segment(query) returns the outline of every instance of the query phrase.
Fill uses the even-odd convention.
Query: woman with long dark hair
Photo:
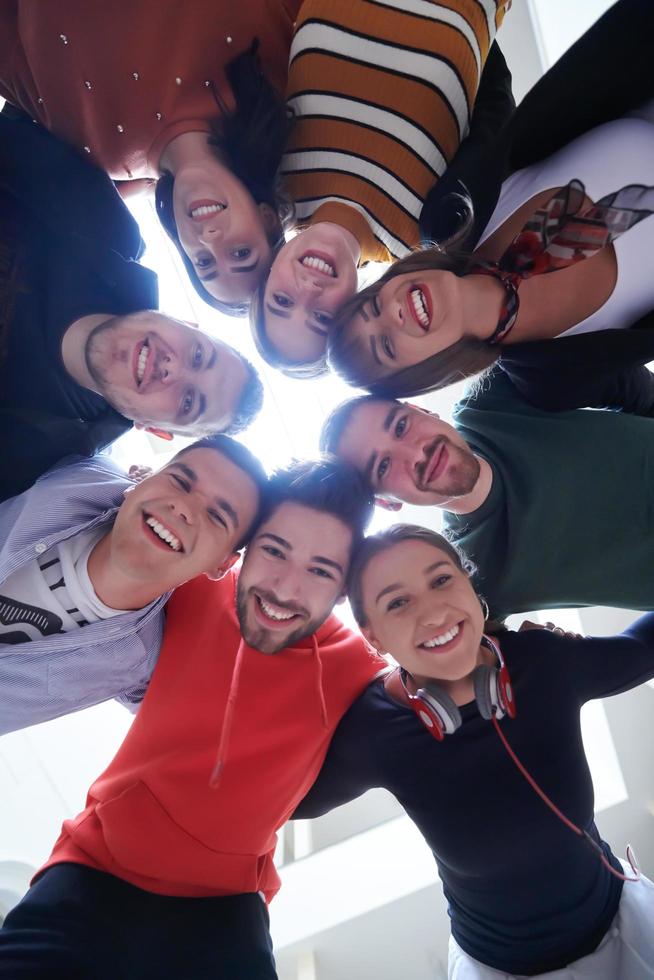
[[[325,372],[326,333],[339,305],[357,289],[357,267],[371,261],[390,261],[408,254],[420,242],[419,219],[424,200],[450,166],[458,167],[457,152],[470,132],[491,142],[486,109],[478,119],[477,108],[494,101],[496,126],[500,125],[513,108],[508,69],[492,40],[511,2],[496,0],[414,3],[403,0],[380,4],[348,0],[304,0],[296,25],[289,66],[288,103],[296,120],[280,170],[295,206],[298,234],[281,248],[254,298],[250,317],[258,350],[267,361],[294,377],[311,377]]]
[[[228,313],[244,313],[251,293],[282,234],[283,198],[278,194],[276,176],[288,131],[288,118],[283,98],[293,26],[301,0],[250,0],[245,4],[206,0],[184,4],[171,0],[140,0],[122,14],[109,5],[73,0],[44,5],[36,0],[21,0],[0,14],[0,94],[120,182],[158,182],[156,211],[177,248],[196,291],[211,305]]]
[[[639,875],[629,848],[629,866],[618,860],[595,825],[593,786],[581,734],[580,710],[587,701],[628,691],[654,676],[654,614],[645,615],[621,635],[587,639],[542,629],[494,633],[469,579],[470,564],[445,538],[425,528],[399,524],[365,540],[350,569],[350,599],[355,617],[372,646],[392,654],[400,666],[369,687],[341,720],[319,778],[294,815],[303,818],[319,815],[377,786],[392,792],[422,833],[435,856],[451,919],[449,980],[509,980],[518,976],[540,976],[558,980],[648,980],[654,973],[654,884]]]
[[[547,388],[557,381],[552,359],[570,368],[571,361],[590,374],[606,343],[616,356],[602,367],[609,391],[612,374],[633,356],[634,370],[654,356],[653,337],[626,337],[627,329],[654,310],[654,286],[649,259],[654,242],[654,189],[650,187],[654,165],[654,128],[651,103],[642,114],[610,122],[576,139],[544,161],[519,171],[504,183],[496,209],[473,255],[451,255],[437,248],[421,250],[392,266],[379,280],[345,304],[330,335],[331,365],[349,382],[390,397],[421,394],[474,375],[505,359],[509,373],[532,372],[522,391],[551,409],[588,404],[583,378],[578,392],[572,389],[548,403]],[[598,396],[597,404],[610,404],[611,399]],[[556,356],[547,345],[556,340]],[[542,355],[543,373],[537,370]]]

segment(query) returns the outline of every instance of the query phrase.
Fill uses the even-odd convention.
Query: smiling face
[[[85,349],[86,365],[99,393],[123,415],[138,422],[182,430],[187,427],[223,429],[231,422],[248,377],[247,369],[240,355],[230,347],[190,326],[159,313],[149,311],[110,319],[96,327],[88,336]]]
[[[269,204],[257,204],[240,180],[218,160],[206,155],[195,165],[186,167],[176,175],[173,187],[173,210],[179,241],[184,251],[193,264],[197,275],[205,289],[215,298],[227,303],[247,303],[267,270],[271,260],[271,247],[268,240],[268,234],[278,227],[278,219]]]
[[[368,383],[419,363],[451,346],[464,336],[463,309],[460,290],[462,279],[450,271],[431,269],[396,276],[383,284],[377,293],[365,302],[346,328],[348,339],[357,341],[357,356],[363,377]]]
[[[111,563],[139,585],[156,584],[159,595],[202,573],[214,574],[228,560],[254,521],[259,503],[259,492],[253,479],[220,452],[212,449],[191,449],[175,459],[159,472],[143,481],[128,492],[118,512],[111,534]]]
[[[249,645],[265,653],[275,653],[314,633],[329,616],[335,603],[344,592],[352,541],[351,531],[336,517],[293,502],[285,502],[261,525],[247,550],[238,582],[238,609],[241,632]]]
[[[467,575],[446,552],[424,541],[408,539],[392,545],[373,557],[365,568],[361,580],[362,601],[367,623],[362,632],[381,651],[388,652],[420,683],[429,679],[447,682],[455,682],[467,677],[481,661],[480,645],[484,624],[482,608]]]
[[[480,462],[455,429],[435,415],[412,406],[390,401],[372,401],[359,406],[353,410],[336,447],[337,455],[357,468],[371,485],[376,494],[414,504],[445,506],[448,502],[473,492],[480,475]]]
[[[338,226],[323,222],[309,227],[283,246],[272,264],[263,296],[266,336],[279,355],[290,363],[311,363],[324,356],[328,330],[336,312],[342,303],[356,292],[357,284],[357,266],[351,245]]]

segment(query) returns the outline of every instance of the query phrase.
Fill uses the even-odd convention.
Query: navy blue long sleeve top
[[[496,969],[527,976],[558,969],[594,951],[617,911],[623,883],[608,872],[586,841],[573,833],[546,807],[509,758],[492,724],[481,717],[474,702],[462,707],[462,728],[438,744],[409,708],[395,703],[378,680],[355,702],[338,727],[320,776],[293,816],[304,818],[320,815],[376,786],[390,789],[419,828],[433,852],[448,903],[453,936],[467,954]],[[542,630],[501,634],[501,647],[513,682],[517,716],[499,723],[521,761],[562,812],[597,840],[613,868],[622,868],[595,826],[593,785],[582,742],[579,711],[585,702],[629,690],[654,676],[654,614],[646,614],[620,636],[574,639]]]

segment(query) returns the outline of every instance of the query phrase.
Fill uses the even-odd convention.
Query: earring
[[[490,612],[489,607],[486,601],[482,596],[478,596],[478,599],[482,608],[484,615],[484,621],[487,622],[490,618]]]

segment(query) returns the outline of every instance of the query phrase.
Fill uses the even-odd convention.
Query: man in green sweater
[[[654,419],[603,411],[578,410],[553,414],[541,411],[525,402],[498,368],[471,389],[454,408],[454,427],[427,411],[403,403],[366,396],[345,402],[334,411],[323,427],[320,446],[354,464],[368,478],[381,504],[396,506],[398,501],[440,507],[444,512],[443,528],[477,565],[476,585],[496,617],[535,609],[591,605],[607,605],[644,610],[654,610]]]

